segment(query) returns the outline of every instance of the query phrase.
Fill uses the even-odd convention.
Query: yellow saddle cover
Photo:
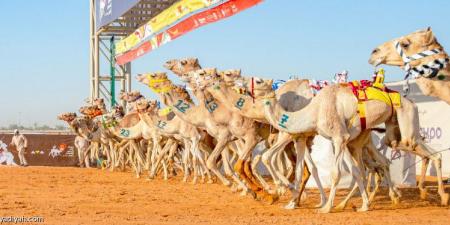
[[[392,107],[394,109],[401,107],[401,98],[400,93],[389,89],[385,87],[384,83],[378,82],[373,83],[366,81],[354,81],[348,84],[352,89],[353,93],[354,93],[358,100],[358,104],[357,109],[360,120],[361,128],[362,130],[366,129],[366,109],[365,102],[371,100],[376,100],[381,101]],[[353,117],[349,125],[350,127],[354,120],[354,119]]]

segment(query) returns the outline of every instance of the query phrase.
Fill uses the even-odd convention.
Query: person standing
[[[18,156],[20,161],[20,165],[23,166],[28,166],[28,164],[25,157],[25,152],[28,146],[28,141],[26,137],[22,134],[21,135],[17,129],[14,130],[14,134],[13,136],[10,144],[11,146],[15,146],[17,151],[18,151]]]

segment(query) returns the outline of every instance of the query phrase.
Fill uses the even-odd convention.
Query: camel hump
[[[135,112],[131,113],[130,113],[124,116],[122,120],[120,121],[119,126],[125,128],[133,127],[134,126],[138,124],[140,120],[139,114]]]

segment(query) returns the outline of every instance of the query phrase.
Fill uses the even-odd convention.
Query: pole
[[[94,49],[94,45],[95,25],[95,0],[90,0],[90,34],[89,38],[90,52],[90,56],[89,61],[90,59],[89,67],[90,65],[89,75],[90,89],[89,102],[92,103],[94,98]]]
[[[110,68],[111,84],[110,88],[111,98],[111,107],[113,107],[116,105],[115,92],[115,83],[116,79],[115,74],[115,66],[116,62],[115,57],[115,50],[114,35],[113,35],[110,40]]]

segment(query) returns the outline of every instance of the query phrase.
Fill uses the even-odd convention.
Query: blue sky
[[[194,31],[133,62],[133,76],[137,73],[165,70],[161,65],[169,59],[195,56],[199,58],[203,66],[224,69],[240,67],[245,75],[285,79],[292,75],[317,79],[330,79],[335,72],[347,69],[351,79],[364,79],[370,76],[373,69],[367,62],[371,50],[381,43],[425,27],[431,26],[440,42],[446,49],[450,48],[449,10],[450,0],[438,0],[429,1],[421,0],[383,0],[373,1],[343,0],[339,1],[311,0],[266,0],[261,4],[231,18],[207,26]],[[35,123],[53,125],[62,124],[56,120],[56,115],[61,112],[77,110],[89,93],[88,71],[89,45],[88,39],[89,25],[89,0],[42,0],[38,1],[20,0],[9,1],[3,0],[0,3],[0,20],[3,21],[0,39],[0,126],[17,123],[28,125]],[[404,75],[398,68],[386,67],[388,80],[398,80]],[[147,88],[133,81],[133,88],[141,90],[146,96],[153,96]]]

